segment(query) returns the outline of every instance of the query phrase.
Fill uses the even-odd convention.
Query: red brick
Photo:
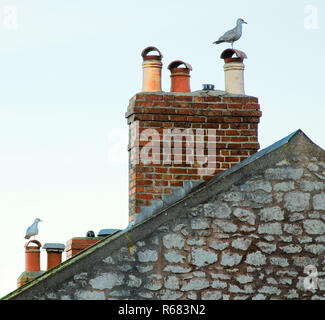
[[[149,94],[145,95],[145,97],[146,101],[157,100],[163,100],[164,96],[163,98],[163,95],[159,94]]]
[[[231,113],[232,116],[245,117],[259,117],[261,116],[261,112],[258,110],[232,110]]]
[[[153,181],[151,180],[137,180],[136,183],[136,185],[141,185],[145,186],[152,185],[153,183]]]
[[[153,105],[152,102],[153,101],[146,101],[136,100],[134,104],[134,106],[139,107],[149,107]]]
[[[169,118],[170,121],[182,121],[186,122],[187,121],[187,117],[185,116],[174,115],[170,115]]]
[[[239,143],[237,144],[228,144],[228,148],[231,149],[242,149],[243,147],[243,145]]]
[[[207,118],[206,122],[209,123],[214,123],[218,122],[216,123],[221,123],[225,121],[225,118],[221,117],[207,117]]]
[[[171,94],[171,95],[166,94],[165,96],[164,94],[164,100],[167,101],[173,101],[175,96]]]
[[[241,133],[241,135],[248,136],[255,136],[257,134],[256,130],[242,130]]]
[[[248,151],[246,150],[231,150],[230,153],[232,155],[248,155]]]
[[[236,130],[226,130],[225,133],[227,136],[236,136],[240,135],[240,131]]]
[[[237,123],[242,121],[240,117],[225,117],[224,120],[225,122],[232,123]]]
[[[177,109],[184,108],[188,108],[190,107],[189,103],[181,102],[172,102],[171,104],[171,108],[174,108],[176,112],[177,111],[179,110]]]
[[[192,103],[190,107],[194,109],[195,110],[201,110],[199,111],[204,112],[204,110],[210,107],[210,105],[206,103]]]
[[[175,95],[174,100],[177,101],[185,101],[190,102],[194,99],[193,98],[192,96],[179,96]]]
[[[168,181],[160,180],[156,180],[155,182],[155,186],[168,186]]]
[[[138,193],[134,196],[136,196],[136,199],[153,199],[153,195],[152,194],[148,194]]]
[[[210,103],[209,108],[216,109],[226,109],[228,108],[228,104],[223,103],[219,103],[217,104],[211,104]]]
[[[155,167],[155,172],[162,173],[166,173],[168,169],[167,168],[163,168],[157,167],[156,169]]]
[[[240,158],[239,160],[239,157],[225,157],[225,161],[228,162],[239,162]]]
[[[248,141],[248,137],[242,136],[238,137],[229,137],[229,140],[227,141],[238,142],[246,142]]]
[[[167,194],[171,194],[172,193],[172,189],[170,188],[164,188],[162,193]]]
[[[206,122],[206,121],[205,117],[192,116],[188,116],[186,119],[186,121],[193,122]]]
[[[258,104],[247,104],[243,106],[243,109],[254,110],[258,110],[260,109],[260,105]]]
[[[187,173],[187,169],[181,168],[170,168],[169,171],[170,173],[177,174],[183,174]]]
[[[243,122],[247,122],[252,123],[252,122],[259,123],[260,119],[259,121],[259,117],[243,117]]]
[[[170,186],[173,187],[183,187],[183,182],[181,181],[170,181]]]
[[[223,100],[225,102],[233,102],[248,103],[249,101],[249,97],[223,97],[222,101]]]
[[[236,104],[228,104],[228,108],[231,109],[242,109],[243,105],[238,103]]]
[[[248,124],[244,123],[231,123],[230,126],[231,129],[248,129]]]
[[[249,97],[249,102],[252,103],[258,103],[258,98],[256,97]]]
[[[187,108],[187,109],[182,108],[178,110],[178,113],[184,115],[195,115],[196,113],[197,112],[193,109],[191,109]]]
[[[243,149],[259,149],[259,144],[257,143],[244,143],[242,146]]]
[[[228,150],[221,150],[221,155],[226,156],[230,154],[230,151]]]
[[[159,101],[154,101],[152,102],[152,106],[162,107],[166,107],[170,106],[170,103],[165,101],[163,101],[157,100]]]

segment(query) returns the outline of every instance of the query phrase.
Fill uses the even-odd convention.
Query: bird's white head
[[[247,22],[246,22],[241,18],[240,17],[237,21],[237,25],[238,25],[241,24],[239,25],[243,24],[247,24]]]
[[[36,218],[34,222],[35,222],[39,223],[37,222],[43,222],[40,218]]]

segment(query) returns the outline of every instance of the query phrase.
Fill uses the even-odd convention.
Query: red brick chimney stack
[[[66,259],[68,259],[72,257],[78,253],[88,248],[96,243],[102,239],[103,238],[97,237],[75,237],[67,241],[65,250],[66,252]]]
[[[240,61],[224,60],[230,69],[226,71],[226,91],[212,90],[213,86],[206,86],[204,90],[190,92],[189,77],[191,66],[179,60],[172,62],[169,66],[172,79],[171,92],[142,92],[135,95],[130,101],[126,115],[130,129],[129,152],[129,220],[131,224],[140,222],[184,196],[196,185],[210,179],[217,174],[232,167],[257,152],[259,148],[258,137],[258,125],[261,114],[257,98],[249,96],[243,94],[243,68],[235,64],[242,64],[243,57],[238,50]],[[156,83],[156,73],[147,73],[146,83]],[[231,58],[236,52],[227,52],[225,59]],[[177,68],[182,64],[187,68]]]

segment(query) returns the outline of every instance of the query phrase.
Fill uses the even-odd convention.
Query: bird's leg
[[[233,48],[233,41],[232,43],[232,50]]]

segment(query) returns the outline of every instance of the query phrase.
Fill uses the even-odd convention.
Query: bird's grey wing
[[[235,33],[235,29],[234,29],[227,31],[224,35],[219,38],[219,42],[220,40],[227,41],[232,41],[234,38],[236,34]]]
[[[32,225],[28,227],[26,231],[25,239],[29,239],[30,238],[31,228],[32,230]]]

